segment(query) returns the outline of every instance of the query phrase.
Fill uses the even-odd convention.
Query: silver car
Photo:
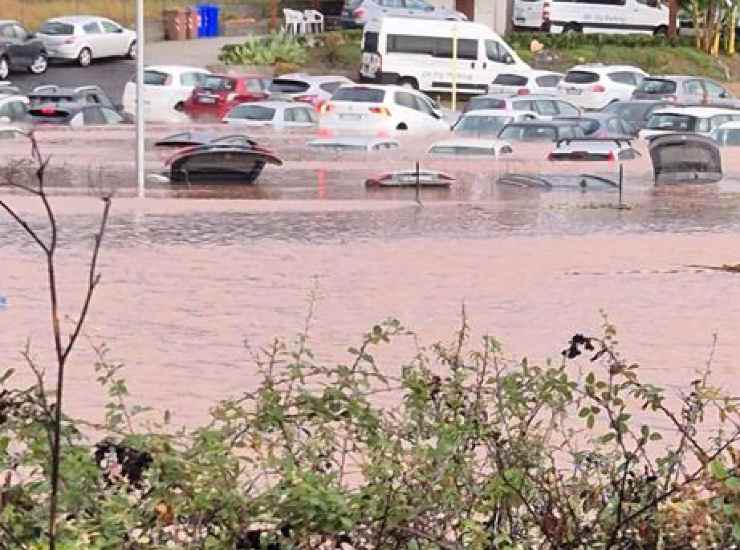
[[[398,16],[450,20],[467,20],[467,16],[463,13],[446,8],[433,6],[424,0],[346,0],[340,18],[340,23],[343,28],[361,28],[369,21],[385,16]]]
[[[317,126],[318,118],[312,106],[294,102],[278,101],[262,101],[260,102],[249,102],[240,104],[235,107],[223,118],[223,122],[231,125],[256,126],[279,128],[308,128]]]
[[[134,60],[136,54],[136,33],[132,30],[123,27],[110,19],[94,16],[70,16],[53,18],[44,22],[36,36],[43,42],[50,58],[70,60],[75,60],[83,67],[89,66],[94,59],[109,57],[124,56]]]

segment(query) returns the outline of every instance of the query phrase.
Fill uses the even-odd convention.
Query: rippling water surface
[[[86,328],[92,342],[106,341],[113,357],[125,362],[131,391],[146,404],[174,409],[182,422],[199,421],[215,399],[249,388],[255,379],[244,341],[259,347],[275,336],[291,336],[303,328],[310,293],[319,292],[312,329],[313,346],[322,358],[339,361],[370,325],[389,316],[399,318],[427,343],[452,335],[463,301],[477,334],[488,332],[502,339],[509,354],[541,360],[556,356],[573,332],[598,332],[603,309],[618,326],[625,353],[644,366],[646,378],[675,386],[684,382],[707,360],[713,333],[720,335],[713,366],[716,378],[730,388],[740,390],[735,374],[735,359],[740,351],[740,276],[691,266],[740,262],[739,236],[740,171],[727,156],[728,177],[719,185],[654,188],[649,180],[649,166],[644,161],[627,170],[623,209],[617,209],[617,192],[565,190],[550,192],[515,189],[495,185],[495,174],[537,164],[525,158],[505,166],[441,163],[440,167],[458,175],[461,182],[449,191],[422,192],[422,207],[414,202],[414,191],[367,192],[362,183],[366,175],[384,169],[386,164],[408,164],[410,159],[295,159],[280,170],[266,170],[257,186],[180,189],[156,187],[146,201],[128,198],[125,184],[117,192],[101,261],[103,279]],[[28,337],[41,362],[51,361],[44,268],[37,249],[6,215],[0,215],[0,292],[9,304],[0,313],[0,366],[17,366],[25,378],[19,353]],[[58,189],[53,200],[61,230],[60,276],[65,313],[73,316],[84,288],[85,266],[100,207],[88,188]],[[96,417],[102,397],[95,388],[88,342],[74,357],[68,390],[73,413]],[[44,219],[34,200],[17,194],[1,195],[40,228]],[[389,370],[416,352],[408,340],[380,354]]]

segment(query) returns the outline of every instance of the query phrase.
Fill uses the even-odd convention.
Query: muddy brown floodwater
[[[426,343],[453,335],[463,301],[475,334],[490,333],[503,341],[507,355],[540,361],[556,357],[574,332],[599,333],[602,309],[618,327],[623,354],[642,365],[645,379],[674,387],[685,384],[707,360],[714,332],[719,338],[713,365],[714,378],[731,392],[740,393],[736,359],[740,354],[740,275],[691,267],[740,262],[740,164],[725,152],[727,177],[720,185],[655,188],[649,179],[649,165],[643,159],[628,167],[624,200],[629,209],[616,210],[617,192],[564,190],[548,192],[502,188],[494,183],[494,174],[509,168],[543,170],[544,151],[535,151],[509,165],[458,163],[443,166],[461,176],[459,184],[448,192],[423,193],[423,206],[415,205],[413,192],[367,193],[362,183],[367,174],[410,162],[414,156],[373,158],[302,158],[296,151],[282,169],[267,169],[255,187],[177,190],[159,185],[145,201],[133,199],[123,157],[115,184],[118,189],[100,266],[103,277],[85,330],[89,340],[108,343],[111,358],[126,363],[125,374],[135,401],[175,412],[175,419],[190,425],[203,419],[213,401],[252,387],[256,376],[244,343],[257,347],[277,336],[291,337],[302,329],[313,289],[319,292],[311,332],[313,349],[326,361],[347,360],[346,348],[357,343],[365,329],[388,316],[398,318]],[[0,294],[8,300],[0,315],[0,367],[17,367],[20,381],[30,380],[19,355],[28,337],[41,365],[52,361],[43,260],[28,238],[4,215],[0,217]],[[101,204],[81,180],[55,191],[53,201],[61,228],[60,282],[64,312],[74,316],[84,287],[85,267]],[[71,363],[67,388],[70,413],[98,420],[103,397],[95,385],[90,345],[83,340]],[[395,370],[416,352],[411,342],[402,340],[380,355],[384,368]],[[16,194],[2,195],[38,227],[44,220],[35,200]],[[124,151],[124,144],[113,139],[111,149]],[[0,153],[13,156],[17,143]]]

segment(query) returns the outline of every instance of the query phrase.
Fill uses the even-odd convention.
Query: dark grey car
[[[585,137],[582,127],[577,122],[569,120],[565,121],[524,121],[508,124],[498,133],[498,139],[513,142],[556,142],[563,139],[570,138]]]
[[[669,105],[669,102],[661,100],[630,100],[628,101],[618,101],[608,104],[601,112],[615,115],[628,122],[638,131],[646,126],[647,122],[654,111]]]
[[[636,135],[638,130],[633,125],[614,114],[597,112],[577,117],[565,117],[554,119],[570,121],[579,124],[583,131],[585,136],[595,138],[615,138],[632,137]]]
[[[12,20],[0,20],[0,81],[6,80],[12,69],[27,70],[34,74],[42,74],[48,69],[48,56],[42,41],[22,26],[19,22]]]
[[[675,104],[702,105],[735,106],[739,101],[725,88],[713,80],[704,77],[673,75],[645,77],[632,94],[632,99],[668,100]]]

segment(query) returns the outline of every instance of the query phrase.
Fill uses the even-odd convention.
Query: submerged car
[[[725,88],[715,81],[705,77],[674,75],[645,77],[632,94],[633,99],[642,99],[665,100],[677,104],[701,104],[721,106],[732,106],[737,104],[738,100]]]
[[[284,128],[310,128],[318,125],[318,117],[314,110],[309,106],[301,103],[281,101],[261,101],[254,103],[242,103],[230,110],[224,117],[222,121],[230,125],[241,126]]]
[[[512,153],[512,147],[508,142],[494,139],[457,138],[445,140],[434,143],[428,150],[428,154],[436,156],[456,156],[487,157],[495,159],[503,155],[507,155]]]
[[[445,188],[449,187],[456,179],[452,176],[443,172],[425,170],[421,171],[410,170],[408,171],[400,171],[389,173],[385,173],[373,178],[369,178],[365,183],[366,187],[440,187]]]
[[[740,146],[740,121],[732,121],[723,124],[713,131],[712,137],[720,147],[727,147]]]
[[[478,110],[469,112],[463,115],[453,127],[453,132],[456,136],[463,137],[496,137],[503,127],[510,123],[523,120],[533,120],[539,118],[535,113],[522,111],[498,110],[490,109],[492,110]]]
[[[258,75],[208,75],[194,88],[189,98],[184,102],[183,110],[192,120],[215,120],[219,121],[236,106],[244,103],[265,100],[269,95],[265,89],[264,78]]]
[[[714,183],[720,181],[723,176],[721,158],[718,144],[709,137],[688,133],[690,134],[671,134],[653,137],[650,142],[650,155],[653,166],[655,184],[698,183]]]
[[[340,87],[355,84],[348,77],[334,75],[327,75],[317,76],[300,73],[290,73],[274,78],[269,84],[267,90],[272,100],[281,100],[307,103],[314,107],[318,112],[322,107]]]
[[[598,138],[575,138],[558,141],[552,152],[546,157],[551,161],[619,161],[632,160],[640,156],[639,152],[633,148],[630,140],[626,139]]]
[[[527,142],[555,142],[567,138],[585,137],[583,130],[577,122],[569,121],[524,121],[509,124],[502,129],[499,133],[498,138],[506,141]]]
[[[309,140],[306,144],[311,150],[339,152],[345,151],[350,152],[375,152],[393,150],[400,148],[400,143],[396,140],[384,138],[353,136],[348,137],[324,138]]]
[[[668,102],[661,100],[629,100],[625,101],[620,101],[612,102],[599,112],[607,114],[612,114],[631,124],[638,131],[645,127],[650,117],[654,111],[669,106]]]
[[[508,173],[499,177],[496,181],[497,184],[515,187],[549,190],[560,189],[569,189],[581,191],[594,190],[615,190],[619,189],[619,183],[609,178],[593,174],[539,174],[517,173]]]
[[[613,114],[597,112],[599,113],[591,113],[578,117],[566,117],[554,119],[572,121],[578,123],[586,136],[597,138],[620,137],[635,136],[638,130],[632,124]]]
[[[639,137],[648,139],[658,135],[670,133],[694,133],[709,136],[717,128],[727,122],[740,119],[740,110],[702,106],[700,107],[674,107],[654,111],[644,129],[639,132]]]

